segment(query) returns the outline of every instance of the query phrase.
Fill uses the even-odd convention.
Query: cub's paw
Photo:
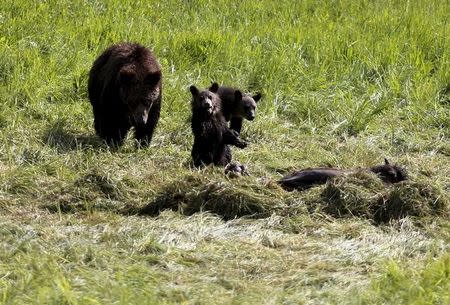
[[[242,149],[247,147],[248,145],[248,143],[242,140],[239,140],[236,145],[236,147],[240,148]]]

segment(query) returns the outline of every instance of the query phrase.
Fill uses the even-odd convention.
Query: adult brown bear
[[[113,45],[104,51],[95,61],[90,71],[88,86],[89,98],[93,108],[95,130],[98,136],[105,140],[108,144],[121,145],[131,127],[135,128],[135,137],[141,145],[148,145],[151,141],[154,130],[158,122],[160,114],[162,93],[162,75],[160,66],[153,54],[150,50],[138,44],[132,43],[122,43]]]

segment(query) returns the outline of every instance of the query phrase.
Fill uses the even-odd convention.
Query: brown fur
[[[149,145],[160,114],[162,93],[162,75],[160,66],[150,50],[138,44],[128,43],[122,43],[111,46],[96,59],[90,71],[88,87],[89,98],[93,108],[94,118],[94,126],[97,134],[109,144],[121,145],[131,127],[135,127],[135,137],[142,145]]]
[[[310,168],[294,172],[284,177],[280,180],[278,182],[283,188],[289,191],[296,190],[302,190],[307,189],[315,185],[325,184],[329,180],[337,176],[343,175],[344,173],[350,171],[333,168]],[[401,182],[407,179],[407,175],[405,169],[397,165],[391,165],[386,158],[385,160],[385,164],[372,167],[365,169],[378,175],[379,178],[384,182],[389,184]]]
[[[230,130],[227,126],[221,110],[221,101],[217,94],[217,87],[210,90],[199,91],[195,86],[191,86],[190,89],[192,96],[192,100],[191,104],[192,110],[192,114],[191,125],[194,136],[194,142],[191,155],[192,155],[194,166],[198,166],[212,164],[222,166],[226,165],[232,160],[231,151],[228,145],[234,145],[241,148],[245,148],[247,144],[239,138],[237,132]]]
[[[223,114],[226,121],[230,121],[230,128],[240,133],[242,128],[243,121],[244,119],[252,121],[255,118],[257,105],[262,96],[259,92],[255,95],[243,94],[241,90],[235,88],[223,86],[219,86],[217,83],[213,83],[210,88],[216,87],[218,88],[217,93],[222,101],[221,104]]]

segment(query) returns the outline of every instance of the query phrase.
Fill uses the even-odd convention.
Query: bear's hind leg
[[[208,165],[212,163],[214,163],[214,158],[212,152],[204,149],[205,148],[198,144],[198,142],[194,141],[194,144],[192,149],[191,154],[193,161],[194,167],[198,167],[197,168]]]
[[[225,145],[222,152],[218,159],[215,160],[214,164],[218,166],[223,166],[223,167],[230,163],[232,159],[232,155],[230,147],[227,145]]]
[[[129,130],[130,126],[124,124],[124,125],[117,126],[109,122],[96,119],[94,123],[96,132],[98,136],[104,140],[110,146],[121,146],[125,139]]]

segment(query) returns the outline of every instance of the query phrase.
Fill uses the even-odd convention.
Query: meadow
[[[226,1],[188,0],[184,1],[52,0],[3,0],[0,5],[0,304],[450,304],[450,2],[435,0],[330,0]],[[94,59],[111,44],[123,41],[138,42],[152,49],[163,68],[163,102],[161,118],[150,148],[137,148],[131,136],[120,149],[110,149],[95,136],[91,106],[87,96],[87,76]],[[193,169],[189,167],[191,144],[189,85],[205,88],[213,81],[264,94],[254,122],[245,122],[242,136],[251,144],[244,150],[233,148],[233,158],[247,165],[251,176],[229,180],[220,168]],[[394,186],[385,186],[372,174],[358,173],[303,192],[285,192],[274,182],[284,174],[299,168],[326,166],[345,168],[367,167],[382,163],[384,157],[407,168],[410,180]]]

